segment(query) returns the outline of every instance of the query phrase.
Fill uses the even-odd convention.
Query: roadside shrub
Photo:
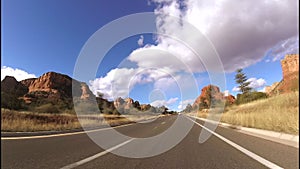
[[[59,113],[59,109],[55,106],[50,103],[46,104],[40,106],[34,109],[38,112],[41,113],[49,113],[54,114]]]
[[[22,109],[23,108],[22,103],[22,101],[18,99],[15,95],[11,95],[4,92],[1,92],[1,108],[6,108],[16,110]]]
[[[235,103],[239,105],[240,104],[248,103],[253,101],[256,100],[263,99],[267,98],[267,94],[262,92],[258,92],[254,91],[256,92],[251,92],[243,94],[239,94],[238,93],[237,98]]]

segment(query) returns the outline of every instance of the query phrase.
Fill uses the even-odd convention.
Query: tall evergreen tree
[[[248,93],[253,89],[249,86],[250,84],[251,83],[246,81],[248,80],[246,76],[243,72],[243,69],[239,69],[237,70],[236,71],[235,79],[236,83],[240,86],[238,86],[240,90],[243,94]]]

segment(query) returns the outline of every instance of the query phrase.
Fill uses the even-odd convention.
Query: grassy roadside
[[[254,128],[262,129],[299,135],[299,92],[291,92],[293,93],[284,94],[253,102],[241,105],[237,105],[231,106],[226,108],[223,114],[209,114],[216,116],[221,116],[221,122],[247,127]],[[209,112],[201,111],[197,113],[199,117],[206,118]]]
[[[137,116],[129,115],[125,116],[111,115],[88,115],[80,116],[79,119],[76,115],[66,114],[48,114],[44,113],[24,112],[14,111],[6,109],[1,109],[1,132],[22,132],[45,131],[60,131],[76,129],[81,129],[82,126],[87,127],[94,127],[101,126],[107,124],[114,126],[131,123],[136,121],[149,119],[155,116],[150,115],[146,116]]]

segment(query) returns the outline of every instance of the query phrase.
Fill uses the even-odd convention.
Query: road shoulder
[[[257,137],[261,138],[275,142],[290,146],[297,148],[299,148],[299,135],[295,135],[277,132],[260,129],[251,128],[233,125],[231,124],[219,122],[202,118],[193,116],[191,115],[187,115],[187,116],[198,119],[199,120],[211,123],[217,124],[221,127],[229,128],[242,133]]]

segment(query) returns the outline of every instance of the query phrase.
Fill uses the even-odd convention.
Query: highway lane
[[[75,168],[87,168],[96,169],[94,168],[114,169],[122,168],[129,169],[136,168],[157,169],[161,168],[165,169],[200,168],[266,168],[265,166],[215,136],[211,136],[207,141],[201,144],[198,143],[199,135],[203,128],[195,124],[186,137],[177,145],[170,150],[157,156],[140,159],[136,159],[121,157],[111,153],[104,154]],[[37,168],[60,168],[74,163],[105,151],[94,143],[86,134],[79,134],[75,135],[33,139],[11,140],[1,140],[2,147],[1,168],[28,168],[32,169]],[[299,149],[240,133],[230,129],[217,127],[216,132],[246,149],[283,168],[298,168],[299,164],[298,155]],[[159,118],[151,123],[141,124],[134,124],[117,128],[119,132],[132,137],[143,138],[156,135],[166,130],[179,116],[174,115]],[[194,123],[182,116],[179,118],[184,118],[187,122]],[[114,146],[122,142],[117,143],[112,140]],[[136,147],[137,152],[143,147]],[[128,144],[133,144],[134,140],[127,143]],[[204,122],[197,120],[200,125]]]

